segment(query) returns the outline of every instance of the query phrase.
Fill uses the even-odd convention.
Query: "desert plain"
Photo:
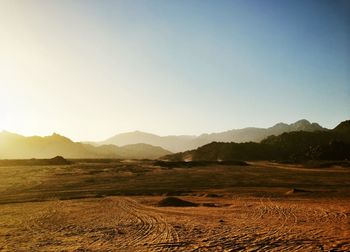
[[[159,162],[148,160],[73,160],[72,164],[62,165],[0,165],[0,251],[350,251],[350,167],[338,164],[324,165],[318,164],[308,165],[282,164],[267,162],[252,162],[245,165],[235,164],[201,163],[191,166],[175,163],[168,167]]]

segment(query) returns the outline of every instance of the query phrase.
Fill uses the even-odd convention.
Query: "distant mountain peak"
[[[15,133],[4,130],[0,132],[0,135],[4,137],[15,137],[20,138],[18,137],[22,137],[24,136]]]
[[[285,132],[300,131],[310,131],[308,132],[323,130],[327,130],[316,123],[312,123],[309,121],[305,119],[302,119],[290,124],[282,123],[278,123],[269,129],[272,131],[270,135],[277,135],[281,134]]]
[[[310,121],[309,121],[306,119],[301,119],[297,121],[293,124],[311,124]]]
[[[135,131],[126,132],[115,135],[114,137],[122,136],[126,135],[141,136],[157,136],[157,135],[150,133],[144,132],[139,130],[135,130]]]
[[[300,119],[302,120],[299,120],[291,124],[290,125],[290,126],[295,127],[307,127],[311,125],[311,124],[308,120],[304,119]]]
[[[288,126],[288,124],[281,122],[278,123],[273,126]]]
[[[289,127],[289,125],[285,123],[282,122],[278,123],[268,129],[284,129],[288,127]]]
[[[289,125],[291,127],[291,131],[311,131],[324,130],[326,129],[322,127],[317,123],[312,123],[309,121],[305,119],[303,119],[296,121],[296,122]]]
[[[53,133],[51,136],[47,136],[43,138],[51,139],[57,141],[72,142],[73,142],[72,140],[68,138],[57,133]]]

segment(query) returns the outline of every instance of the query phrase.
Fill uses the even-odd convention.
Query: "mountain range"
[[[172,153],[162,148],[146,144],[133,144],[120,147],[113,145],[107,145],[93,146],[93,145],[76,142],[58,134],[54,134],[50,136],[41,137],[37,136],[28,137],[4,131],[0,133],[0,159],[17,159],[40,158],[51,158],[59,155],[68,158],[109,158],[134,159],[132,158],[141,159],[153,159]]]
[[[306,120],[300,120],[291,124],[280,123],[268,128],[253,128],[235,129],[219,133],[205,134],[197,136],[184,135],[180,136],[160,136],[153,134],[138,131],[119,134],[104,141],[95,143],[93,142],[88,143],[74,142],[68,138],[55,133],[50,136],[41,137],[37,136],[28,137],[4,131],[0,133],[0,159],[50,158],[59,155],[68,158],[97,158],[146,159],[154,159],[172,154],[171,152],[179,152],[195,149],[213,142],[225,142],[246,145],[245,142],[253,142],[257,143],[268,137],[278,136],[284,133],[293,132],[328,132],[329,130],[322,127],[316,123],[311,123]]]
[[[332,130],[306,131],[296,131],[283,133],[277,136],[273,135],[266,138],[259,143],[250,142],[240,143],[234,143],[214,142],[200,147],[194,150],[168,155],[160,159],[170,161],[221,161],[244,160],[272,160],[296,162],[307,160],[350,160],[350,120],[341,123]]]
[[[95,144],[101,145],[106,144],[112,144],[120,146],[131,144],[143,143],[161,147],[172,152],[180,152],[197,148],[204,145],[215,141],[220,142],[234,142],[238,143],[249,142],[259,142],[267,137],[271,135],[279,135],[286,132],[299,131],[306,131],[310,132],[317,131],[326,131],[327,129],[322,127],[316,123],[311,123],[304,119],[291,124],[280,123],[268,128],[259,128],[251,127],[240,129],[235,129],[218,133],[204,134],[197,136],[186,135],[176,136],[160,136],[153,134],[137,131],[119,134]]]

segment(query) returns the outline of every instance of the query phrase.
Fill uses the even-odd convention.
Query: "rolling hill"
[[[193,142],[196,138],[196,136],[185,135],[181,136],[160,136],[153,134],[148,133],[139,131],[133,131],[135,132],[130,132],[118,134],[104,141],[97,143],[100,144],[114,144],[119,146],[123,146],[125,145],[142,143],[156,146],[160,146],[165,149],[175,152],[182,151],[192,147]]]
[[[169,154],[170,152],[159,147],[152,146],[147,144],[137,144],[120,147],[113,145],[109,145],[93,146],[93,145],[76,142],[58,134],[54,134],[50,136],[41,137],[37,136],[27,137],[4,131],[0,133],[0,159],[16,159],[39,158],[51,158],[58,155],[67,158],[123,158],[152,159]]]

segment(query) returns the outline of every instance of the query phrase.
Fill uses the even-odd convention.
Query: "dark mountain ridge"
[[[242,143],[233,143],[213,142],[193,150],[166,156],[162,158],[163,160],[176,161],[218,161],[241,160],[277,160],[282,161],[287,160],[293,162],[307,160],[339,160],[350,159],[350,121],[344,121],[332,130],[311,132],[307,131],[298,131],[283,133],[277,136],[270,136],[259,143],[250,142]]]

